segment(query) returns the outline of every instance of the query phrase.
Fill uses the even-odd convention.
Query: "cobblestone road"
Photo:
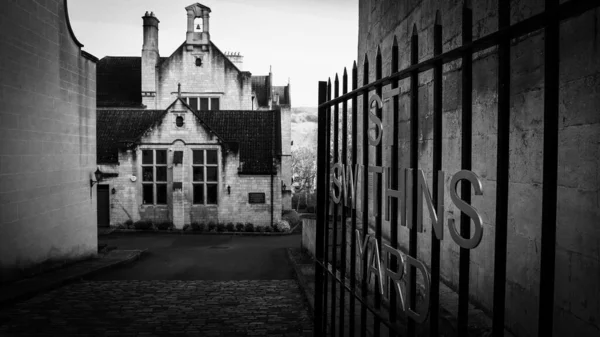
[[[71,284],[4,309],[0,310],[0,336],[45,336],[90,335],[121,336],[170,335],[175,334],[193,336],[250,336],[257,335],[280,336],[311,336],[312,324],[299,288],[295,280],[206,281],[129,281],[89,281]]]

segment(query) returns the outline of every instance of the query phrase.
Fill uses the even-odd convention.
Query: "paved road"
[[[101,241],[121,249],[148,249],[137,263],[128,266],[124,266],[91,278],[91,280],[244,280],[280,280],[293,278],[292,269],[286,257],[286,247],[300,247],[301,241],[301,235],[279,236],[233,236],[211,235],[137,235],[133,238],[130,234],[117,236],[112,235],[101,237]]]
[[[0,336],[63,336],[67,335],[112,336],[178,335],[201,336],[311,336],[312,324],[304,300],[285,257],[285,248],[299,245],[300,236],[262,237],[183,236],[162,235],[158,236],[111,236],[105,242],[122,249],[147,248],[148,254],[133,265],[113,270],[35,297],[12,307],[0,310]]]

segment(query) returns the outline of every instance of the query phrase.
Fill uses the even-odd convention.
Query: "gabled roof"
[[[96,123],[97,133],[97,163],[102,164],[107,164],[118,163],[118,149],[129,147],[135,143],[146,131],[161,123],[167,111],[168,110],[135,110],[131,109],[113,110],[103,110],[101,109],[97,111],[97,119]]]
[[[211,12],[211,9],[208,7],[199,3],[195,3],[191,5],[190,5],[184,8],[187,10],[194,10],[198,8],[199,8],[209,11],[207,12]]]
[[[251,76],[251,85],[252,89],[255,94],[256,103],[258,107],[265,107],[269,105],[269,95],[270,89],[269,76],[268,75],[264,76]]]
[[[268,174],[272,173],[273,158],[281,155],[281,128],[280,111],[242,111],[238,110],[218,111],[196,111],[180,100],[187,108],[191,110],[201,123],[223,143],[239,154],[241,169],[240,173],[247,174]],[[113,164],[118,163],[118,150],[134,146],[144,134],[161,123],[169,109],[164,110],[116,109],[107,110],[99,109],[97,113],[97,163],[102,164]]]
[[[97,107],[121,107],[142,108],[141,83],[141,57],[135,57],[107,56],[98,61],[97,66]]]
[[[282,105],[289,105],[290,103],[288,86],[273,86],[273,100],[278,94],[279,98],[279,104]]]

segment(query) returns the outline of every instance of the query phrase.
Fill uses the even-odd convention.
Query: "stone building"
[[[11,281],[59,264],[71,262],[93,256],[97,253],[96,200],[94,188],[89,185],[96,167],[96,58],[82,50],[83,45],[76,38],[71,28],[65,0],[1,2],[0,8],[0,74],[0,185],[0,282]]]
[[[554,299],[554,336],[596,336],[600,330],[600,215],[599,192],[600,152],[600,91],[600,10],[596,8],[582,15],[566,20],[560,24],[559,117],[558,173]],[[511,42],[510,138],[510,154],[505,319],[506,329],[517,336],[537,336],[539,302],[542,218],[544,98],[544,31],[539,30]],[[473,55],[473,83],[472,170],[481,178],[484,197],[473,197],[473,206],[483,215],[483,241],[470,255],[469,294],[471,302],[490,315],[493,307],[496,186],[496,151],[498,98],[497,94],[498,62],[497,48],[493,47]],[[418,60],[422,61],[433,57],[433,30],[438,9],[443,30],[443,52],[461,46],[461,20],[463,1],[389,1],[359,0],[358,83],[363,83],[362,70],[365,59],[369,60],[370,82],[374,81],[376,52],[379,47],[383,56],[383,77],[391,73],[391,49],[396,38],[399,46],[399,70],[406,69],[411,65],[410,44],[414,26],[419,40]],[[461,169],[461,60],[443,66],[442,170],[453,174]],[[433,71],[428,71],[419,75],[419,124],[418,165],[424,171],[429,187],[432,181],[433,117]],[[399,167],[410,168],[410,79],[400,81],[400,138]],[[473,40],[495,32],[498,28],[498,1],[473,1]],[[458,289],[459,259],[459,246],[450,239],[441,240],[441,279],[453,289]],[[544,11],[544,1],[511,1],[511,25]],[[417,257],[428,265],[431,257],[431,221],[425,216],[425,233],[419,233],[417,240]],[[460,214],[446,191],[444,218],[459,222]],[[409,250],[409,229],[401,226],[398,230],[399,245],[404,252]],[[390,238],[389,222],[383,220],[383,237],[388,243]],[[391,159],[386,148],[382,165],[389,167]],[[451,237],[448,228],[444,225],[444,238]],[[448,187],[451,175],[447,174],[445,183]],[[389,122],[389,115],[384,115],[384,124]]]
[[[158,43],[158,18],[151,12],[143,16],[143,44],[141,57],[106,56],[98,62],[98,164],[106,178],[99,188],[99,225],[117,224],[130,220],[148,219],[155,222],[172,221],[178,229],[193,222],[251,222],[255,225],[268,225],[280,219],[282,210],[291,208],[290,127],[290,85],[273,87],[271,70],[266,76],[253,76],[250,72],[242,70],[243,58],[239,53],[223,53],[210,38],[210,8],[197,3],[187,7],[187,30],[185,40],[169,57],[160,57]]]

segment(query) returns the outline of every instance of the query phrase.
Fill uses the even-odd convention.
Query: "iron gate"
[[[358,69],[355,61],[351,74],[351,92],[346,69],[343,74],[341,96],[338,77],[318,84],[318,158],[315,299],[315,335],[366,335],[367,325],[372,328],[374,335],[380,335],[382,325],[392,335],[416,336],[418,324],[425,318],[417,313],[416,286],[417,270],[427,280],[429,272],[416,259],[420,212],[423,205],[417,203],[420,180],[418,162],[418,74],[433,69],[433,172],[442,171],[442,65],[457,60],[462,60],[461,173],[461,198],[468,204],[471,199],[471,187],[477,191],[477,180],[469,180],[468,173],[471,168],[472,100],[472,57],[475,53],[497,45],[498,65],[497,176],[494,261],[493,336],[504,336],[504,325],[509,168],[510,78],[510,56],[511,40],[538,30],[544,30],[544,114],[541,258],[538,333],[545,337],[552,335],[555,257],[558,147],[559,47],[559,21],[579,15],[600,5],[597,1],[574,0],[559,4],[559,0],[548,0],[545,11],[515,24],[510,24],[510,1],[498,1],[499,30],[472,42],[472,10],[465,1],[462,20],[462,46],[442,53],[442,29],[439,10],[436,14],[433,37],[434,57],[418,62],[419,41],[415,25],[411,39],[411,65],[402,71],[398,69],[398,44],[395,39],[391,52],[391,75],[382,77],[382,53],[377,49],[374,79],[369,75],[369,59],[365,56],[362,87],[358,87]],[[398,138],[399,80],[410,79],[410,166],[405,175],[398,173]],[[430,276],[428,303],[429,324],[426,331],[433,336],[439,335],[440,261],[440,240],[435,229],[431,231]],[[469,268],[471,241],[463,239],[459,254],[458,319],[458,335],[467,335],[469,295]],[[389,99],[392,122],[391,168],[382,168],[382,97]],[[369,172],[389,176],[389,185],[384,188],[388,206],[383,210],[382,179],[373,179],[377,194],[373,195],[375,238],[367,236],[369,219],[368,203]],[[398,227],[405,222],[410,230],[408,255],[393,253],[398,247]],[[470,233],[472,217],[462,211],[460,219],[459,233],[453,239],[476,237],[482,233]],[[382,247],[382,216],[390,217],[390,246]],[[394,294],[394,280],[407,279],[407,300]],[[432,207],[437,211],[441,201],[438,179],[433,179]],[[363,169],[360,173],[363,198],[356,201],[351,179],[358,179],[360,164]],[[357,102],[359,96],[363,96],[362,113],[362,138],[359,144]],[[385,277],[376,274],[381,254],[390,267]],[[390,293],[388,316],[382,313],[382,293]],[[369,294],[367,282],[372,276],[378,281],[377,290]],[[361,228],[357,228],[357,214],[355,206],[359,201],[362,206]],[[349,258],[345,249],[341,249],[338,262],[338,240],[349,243]],[[369,151],[375,150],[375,163],[369,168]],[[408,206],[400,216],[394,210],[408,201]],[[355,278],[358,263],[362,277],[358,285]],[[405,185],[405,195],[398,194],[399,185]],[[360,322],[355,321],[356,305],[360,312]],[[384,85],[391,85],[391,91],[381,92]],[[367,311],[372,314],[373,322],[367,322]],[[359,145],[363,152],[360,159],[356,153]],[[388,283],[389,275],[397,277]],[[370,257],[366,249],[372,246]],[[357,251],[363,258],[357,261]],[[407,275],[402,271],[407,263]],[[352,103],[348,112],[348,101]]]

